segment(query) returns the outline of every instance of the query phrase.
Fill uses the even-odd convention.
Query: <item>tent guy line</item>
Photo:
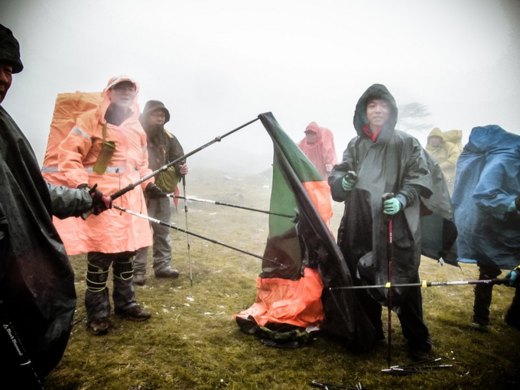
[[[470,280],[462,281],[446,281],[428,282],[425,280],[421,282],[415,283],[395,284],[389,283],[377,285],[359,286],[350,286],[334,287],[330,287],[329,290],[364,289],[390,288],[405,287],[424,287],[422,288],[431,287],[449,286],[456,285],[467,285],[486,284],[490,285],[499,284],[505,284],[509,283],[509,278],[500,278],[498,279]]]
[[[167,196],[176,199],[182,199],[186,200],[212,204],[236,208],[241,209],[258,212],[267,214],[277,216],[289,218],[296,218],[296,215],[291,215],[278,213],[274,213],[269,211],[263,210],[242,206],[227,203],[199,198],[195,197],[190,197],[180,196],[172,194],[167,194]]]
[[[116,205],[113,205],[113,208],[127,213],[135,216],[141,218],[145,219],[153,223],[159,224],[173,229],[202,239],[225,247],[251,256],[262,260],[270,262],[279,266],[283,268],[286,267],[281,263],[280,263],[275,260],[260,256],[252,253],[229,245],[207,237],[186,230],[175,226],[171,223],[169,223],[152,218],[142,214],[138,213],[132,211]]]

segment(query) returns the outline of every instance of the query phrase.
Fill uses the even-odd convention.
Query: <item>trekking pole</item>
[[[186,231],[187,247],[189,263],[189,272],[190,286],[193,287],[193,282],[192,261],[191,256],[190,243],[188,231],[189,231],[188,222],[188,209],[187,205],[186,188],[186,184],[185,175],[183,175],[182,178],[183,191],[184,199],[185,223]]]
[[[388,282],[390,286],[388,290],[388,354],[387,356],[388,366],[391,367],[392,343],[392,289],[391,285],[392,281],[392,271],[393,249],[393,234],[392,217],[385,214],[385,218],[387,222],[388,236],[387,256],[388,262]],[[383,209],[384,207],[384,202],[394,197],[394,193],[386,193],[382,195]]]
[[[449,286],[460,285],[470,285],[485,284],[490,285],[501,284],[505,284],[509,283],[510,279],[508,278],[501,278],[499,279],[489,279],[475,280],[453,281],[437,281],[429,282],[425,280],[421,282],[413,283],[394,284],[388,283],[379,285],[359,286],[344,286],[330,287],[329,290],[356,289],[369,289],[388,288],[395,287],[393,288],[406,287],[424,287],[422,288],[433,287]]]
[[[150,217],[142,214],[137,213],[116,205],[113,205],[113,208],[127,213],[135,216],[141,218],[148,220],[149,222],[158,224],[169,227],[173,229],[202,239],[225,247],[251,256],[262,260],[267,261],[282,267],[283,268],[287,267],[284,264],[280,263],[275,260],[260,256],[244,250],[228,245],[218,241],[186,230],[175,226],[171,223],[164,222]]]
[[[179,196],[172,194],[167,194],[168,197],[182,199],[199,202],[230,207],[241,209],[258,212],[282,217],[291,218],[295,218],[295,215],[282,214],[278,213],[274,213],[269,211],[263,210],[242,206],[210,200],[193,197]]]
[[[217,136],[215,139],[176,159],[163,166],[138,180],[139,181],[134,182],[114,193],[110,195],[112,201],[118,198],[127,192],[132,190],[139,185],[160,173],[166,170],[170,167],[186,159],[186,158],[195,154],[216,142],[220,142],[224,138],[249,125],[260,119],[256,118],[236,128],[221,136]],[[90,210],[81,215],[83,219],[87,219],[94,211]]]
[[[18,358],[18,361],[21,372],[25,374],[23,379],[26,381],[25,385],[30,385],[30,389],[45,389],[39,377],[35,370],[33,365],[12,323],[4,309],[4,303],[0,299],[0,326],[4,331],[6,336],[13,346],[13,350],[16,354]],[[1,351],[2,355],[7,352]]]

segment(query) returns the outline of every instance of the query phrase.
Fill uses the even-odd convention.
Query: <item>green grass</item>
[[[148,322],[135,323],[112,317],[108,336],[96,337],[86,332],[86,315],[84,303],[86,260],[83,255],[70,258],[75,271],[78,302],[75,323],[67,349],[59,365],[46,379],[46,389],[128,389],[137,390],[166,389],[312,389],[308,384],[313,380],[353,386],[360,381],[366,389],[519,389],[520,332],[505,325],[503,318],[513,295],[513,290],[504,286],[495,286],[491,316],[491,333],[481,334],[469,329],[473,299],[473,288],[468,286],[457,286],[423,289],[425,319],[429,325],[434,345],[434,356],[442,357],[445,364],[454,364],[453,368],[441,371],[432,371],[405,377],[388,376],[380,372],[386,366],[387,346],[384,342],[367,354],[353,354],[338,340],[322,335],[301,349],[285,350],[266,347],[255,337],[241,333],[232,316],[253,304],[256,293],[256,278],[260,271],[260,260],[197,238],[190,237],[194,284],[190,286],[186,235],[172,230],[173,250],[173,265],[182,273],[178,280],[155,279],[149,268],[146,286],[136,288],[137,300],[154,314]],[[189,230],[242,249],[261,255],[267,238],[267,215],[221,206],[190,202],[188,216]],[[231,175],[233,180],[226,179],[220,172],[191,172],[188,178],[188,195],[268,210],[270,181],[262,176]],[[448,265],[441,267],[433,260],[424,258],[421,267],[421,278],[429,280],[460,280],[477,278],[477,267],[463,264],[461,270]],[[397,317],[393,315],[393,364],[403,364],[409,362]],[[185,218],[182,199],[172,220],[183,229]],[[343,206],[335,203],[332,225],[336,232]]]

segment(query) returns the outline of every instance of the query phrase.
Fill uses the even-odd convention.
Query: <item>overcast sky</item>
[[[295,142],[302,139],[305,128],[312,120],[334,131],[338,158],[355,132],[351,123],[355,105],[363,92],[374,83],[385,84],[400,105],[416,102],[426,105],[431,116],[423,120],[444,130],[462,129],[466,140],[472,127],[496,123],[508,131],[520,134],[520,0],[323,0],[317,1],[177,0],[0,0],[0,23],[10,28],[20,42],[25,70],[13,77],[13,84],[2,106],[12,115],[31,142],[41,162],[44,154],[57,93],[102,90],[111,76],[125,74],[135,78],[141,85],[140,102],[142,108],[148,99],[163,100],[173,117],[166,127],[179,137],[186,153],[269,110]],[[271,140],[258,122],[191,157],[191,166],[213,161],[215,167],[232,160],[239,168],[250,163],[256,170],[271,152]],[[425,142],[426,133],[412,132],[421,142]]]

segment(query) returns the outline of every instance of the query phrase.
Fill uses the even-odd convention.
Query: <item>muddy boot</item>
[[[145,275],[143,274],[134,274],[133,279],[132,281],[134,285],[141,286],[145,285],[146,281]]]
[[[173,278],[171,279],[177,278],[179,277],[179,273],[178,270],[170,268],[166,268],[166,269],[156,272],[155,275],[156,278]]]
[[[125,310],[115,310],[115,314],[120,317],[126,319],[137,322],[142,322],[147,320],[151,317],[151,313],[148,312],[139,305],[135,305]]]
[[[90,333],[97,336],[104,335],[108,334],[109,324],[107,318],[101,318],[92,321],[88,323],[87,328]]]

